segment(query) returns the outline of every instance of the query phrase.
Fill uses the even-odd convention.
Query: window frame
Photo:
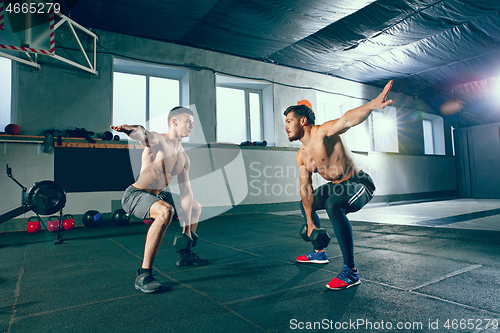
[[[251,127],[250,104],[250,93],[255,93],[259,95],[259,108],[260,120],[259,124],[260,128],[259,127],[260,133],[260,141],[262,141],[264,137],[264,122],[263,101],[262,90],[248,88],[235,86],[222,83],[223,84],[217,84],[216,87],[226,88],[244,91],[245,116],[246,140],[249,141],[258,141],[251,139]]]
[[[7,118],[7,123],[1,129],[0,127],[0,132],[3,132],[5,126],[7,125],[15,122],[13,118],[14,118],[13,112],[14,106],[14,100],[13,96],[14,90],[14,86],[15,66],[14,68],[15,61],[6,57],[2,57],[0,56],[2,59],[6,59],[9,63],[10,71],[10,91],[5,94],[8,98],[8,109],[6,110]]]
[[[451,127],[451,140],[452,150],[452,154],[454,157],[456,153],[455,150],[455,138],[454,134],[455,132],[455,128],[453,126],[449,126]]]
[[[119,58],[113,58],[113,68],[112,73],[113,77],[112,81],[114,90],[114,73],[119,73],[136,75],[140,75],[146,77],[146,116],[145,121],[146,129],[149,130],[149,121],[151,118],[151,102],[150,77],[177,81],[179,84],[179,105],[187,104],[183,100],[183,89],[189,88],[184,86],[182,80],[189,74],[188,70],[169,67],[169,66],[145,63],[140,61],[132,61]]]
[[[424,147],[424,154],[429,156],[432,155],[446,155],[445,145],[445,141],[444,122],[443,118],[437,115],[426,113],[422,113],[422,136]],[[429,121],[431,125],[432,131],[433,149],[433,153],[425,153],[425,137],[423,133],[424,129],[424,121]]]
[[[434,155],[435,153],[434,133],[434,127],[432,121],[433,120],[426,119],[422,119],[423,134],[424,150],[424,154],[427,155]],[[429,141],[429,147],[432,146],[432,152],[426,151],[427,144],[426,125],[426,124],[430,125],[430,138],[428,138],[432,141],[432,145]]]

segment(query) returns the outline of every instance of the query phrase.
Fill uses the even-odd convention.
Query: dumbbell
[[[186,250],[196,246],[199,237],[198,236],[194,231],[191,231],[191,237],[184,233],[185,234],[175,236],[174,241],[174,247],[176,247],[179,251],[184,250]]]
[[[173,246],[181,253],[187,253],[192,247],[196,246],[198,238],[198,236],[195,232],[191,231],[191,237],[184,233],[181,235],[177,235],[175,236]]]
[[[327,247],[331,239],[331,237],[328,232],[325,228],[317,228],[313,230],[309,238],[308,235],[308,226],[309,225],[305,224],[301,227],[300,232],[300,234],[303,239],[307,242],[311,242],[315,250],[321,250]]]

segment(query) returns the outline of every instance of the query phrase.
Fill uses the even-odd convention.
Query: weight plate
[[[54,182],[49,180],[39,182],[35,183],[33,187],[29,190],[28,195],[28,202],[30,209],[37,213],[41,215],[50,215],[55,213],[61,210],[65,206],[66,200],[66,194],[64,190],[61,186]]]

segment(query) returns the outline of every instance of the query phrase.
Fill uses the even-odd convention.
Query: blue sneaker
[[[304,263],[308,263],[325,264],[329,263],[329,261],[327,255],[325,251],[321,252],[317,252],[316,253],[314,249],[313,250],[305,255],[300,256],[296,258],[297,262]]]
[[[362,282],[359,277],[359,270],[354,271],[345,265],[343,267],[340,273],[325,286],[328,288],[334,290],[341,290],[349,288],[353,286],[358,285]]]

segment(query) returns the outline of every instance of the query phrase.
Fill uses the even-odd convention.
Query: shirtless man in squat
[[[373,198],[375,187],[373,181],[369,175],[361,170],[341,135],[350,128],[359,124],[366,120],[374,109],[383,109],[394,101],[386,99],[394,81],[390,80],[378,97],[364,105],[348,111],[340,118],[326,122],[321,125],[315,125],[315,116],[312,109],[304,105],[296,105],[288,107],[284,112],[286,125],[285,129],[290,142],[299,140],[303,143],[296,156],[297,165],[299,169],[301,204],[301,210],[308,226],[308,237],[313,230],[320,227],[320,219],[315,211],[325,209],[333,226],[335,234],[342,252],[344,264],[340,273],[325,286],[333,290],[342,290],[360,283],[359,273],[354,262],[352,227],[346,216],[347,213],[358,211]],[[313,249],[309,254],[297,257],[297,261],[303,263],[329,263],[325,250],[318,251]],[[312,173],[318,173],[329,182],[313,190],[312,183]]]
[[[181,144],[182,139],[189,136],[193,128],[193,113],[189,108],[177,107],[171,110],[167,118],[169,127],[168,133],[162,134],[148,131],[140,125],[132,125],[110,126],[113,130],[127,134],[132,139],[138,141],[145,147],[142,156],[141,172],[136,182],[128,187],[124,193],[122,200],[122,206],[126,212],[144,220],[149,219],[153,220],[146,237],[145,249],[142,265],[138,271],[135,282],[135,288],[146,293],[152,293],[160,290],[161,284],[157,282],[152,273],[153,262],[160,246],[167,228],[172,220],[177,214],[183,218],[183,232],[191,236],[191,231],[195,232],[201,212],[201,205],[193,200],[188,173],[190,165],[190,161]],[[178,266],[207,264],[209,260],[203,259],[189,250],[184,253],[180,252],[177,262]],[[175,175],[177,176],[180,189],[180,198],[175,198],[180,207],[175,207],[173,195],[166,188]]]

